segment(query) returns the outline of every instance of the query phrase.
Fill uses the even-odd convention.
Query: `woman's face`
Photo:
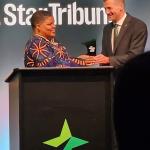
[[[45,37],[45,38],[49,38],[47,39],[55,37],[55,29],[54,18],[51,16],[48,17],[44,17],[46,18],[40,22],[37,26],[37,30],[38,34],[39,34]]]

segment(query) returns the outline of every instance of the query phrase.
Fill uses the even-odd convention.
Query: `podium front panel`
[[[20,146],[20,150],[63,150],[71,150],[72,148],[78,150],[111,150],[111,93],[112,95],[111,71],[98,71],[93,69],[89,70],[78,70],[49,70],[49,72],[38,72],[34,71],[20,72],[20,90],[19,110],[19,126],[20,140],[19,144]],[[44,142],[55,138],[58,137],[54,145],[50,143],[49,145],[44,143]],[[71,136],[64,137],[68,135],[63,135],[63,132],[70,132]],[[64,129],[64,121],[68,125],[66,129]],[[75,139],[71,141],[72,136],[76,138]],[[70,146],[73,145],[74,147]]]

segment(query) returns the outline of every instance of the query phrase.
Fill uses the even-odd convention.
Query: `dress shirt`
[[[114,24],[117,24],[117,28],[118,36],[120,31],[120,30],[123,23],[127,15],[126,12],[123,17],[117,22]],[[112,44],[112,50],[114,50],[114,29],[113,27],[112,32],[111,42]]]

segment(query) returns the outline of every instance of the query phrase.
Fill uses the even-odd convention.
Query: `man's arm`
[[[117,67],[117,68],[121,66],[125,63],[130,59],[144,52],[144,49],[146,44],[148,32],[147,33],[147,28],[145,24],[140,24],[137,28],[136,26],[136,30],[135,30],[133,35],[132,36],[132,41],[129,43],[130,47],[126,54],[115,56],[110,56],[110,65]]]

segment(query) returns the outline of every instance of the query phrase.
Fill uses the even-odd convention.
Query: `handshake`
[[[109,57],[106,56],[102,54],[101,54],[94,56],[86,55],[82,55],[78,56],[78,58],[83,59],[85,62],[86,66],[95,65],[96,64],[109,65]]]

